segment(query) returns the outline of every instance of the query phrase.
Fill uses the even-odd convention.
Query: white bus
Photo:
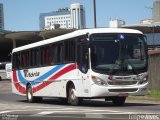
[[[42,100],[43,97],[56,97],[64,99],[67,102],[72,105],[77,105],[82,102],[83,99],[102,98],[106,100],[112,101],[114,105],[123,105],[125,102],[127,96],[132,95],[145,95],[147,92],[147,87],[148,83],[147,78],[147,71],[148,67],[147,63],[148,59],[147,54],[147,49],[145,40],[145,36],[141,32],[137,30],[117,28],[97,28],[95,29],[85,29],[79,30],[63,35],[35,43],[27,45],[17,48],[13,49],[12,54],[13,75],[12,80],[12,91],[17,94],[22,95],[27,97],[28,102],[33,102],[38,100]]]

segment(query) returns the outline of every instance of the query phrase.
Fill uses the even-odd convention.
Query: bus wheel
[[[42,101],[42,97],[34,97],[33,94],[31,85],[29,84],[27,87],[27,101],[30,103],[37,102],[41,102]]]
[[[77,106],[75,105],[79,105],[82,100],[82,99],[77,97],[76,94],[76,90],[73,84],[71,85],[70,85],[68,93],[68,102],[72,105]]]
[[[126,98],[127,97],[113,97],[112,99],[112,103],[117,106],[121,106],[124,105]]]
[[[28,85],[27,88],[27,92],[26,90],[27,94],[27,101],[30,103],[34,102],[34,99],[31,85]]]

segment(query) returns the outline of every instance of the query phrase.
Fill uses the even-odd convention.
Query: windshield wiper
[[[121,64],[122,64],[121,61],[117,60],[114,65],[110,70],[108,73],[111,75],[112,75],[118,71],[114,68],[118,67],[116,66],[120,67],[120,69],[117,70],[120,70],[121,68]]]
[[[131,70],[132,70],[134,74],[138,75],[137,70],[136,72],[134,65],[127,59],[123,59],[125,60],[116,61],[114,66],[110,69],[108,73],[111,75],[115,74],[119,71],[123,71],[128,70],[126,71]],[[119,69],[117,69],[115,68],[119,67]]]
[[[124,60],[124,65],[126,61],[127,63],[127,70],[132,70],[134,74],[138,75],[138,74],[135,69],[134,65],[127,59]],[[129,67],[129,65],[130,65],[130,66]],[[130,67],[132,68],[129,68]]]

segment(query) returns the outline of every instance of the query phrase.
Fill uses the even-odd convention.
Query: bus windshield
[[[91,35],[91,63],[92,69],[96,71],[101,73],[102,72],[104,73],[115,74],[119,72],[124,73],[128,72],[136,74],[147,71],[147,54],[146,49],[145,38],[143,35],[139,34],[131,34],[127,33],[121,34],[117,33],[115,34],[95,34]]]

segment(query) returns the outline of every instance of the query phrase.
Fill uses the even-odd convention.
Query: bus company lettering
[[[36,77],[40,75],[40,72],[35,71],[37,72],[29,72],[29,70],[24,70],[23,73],[24,71],[24,76],[27,77]]]

